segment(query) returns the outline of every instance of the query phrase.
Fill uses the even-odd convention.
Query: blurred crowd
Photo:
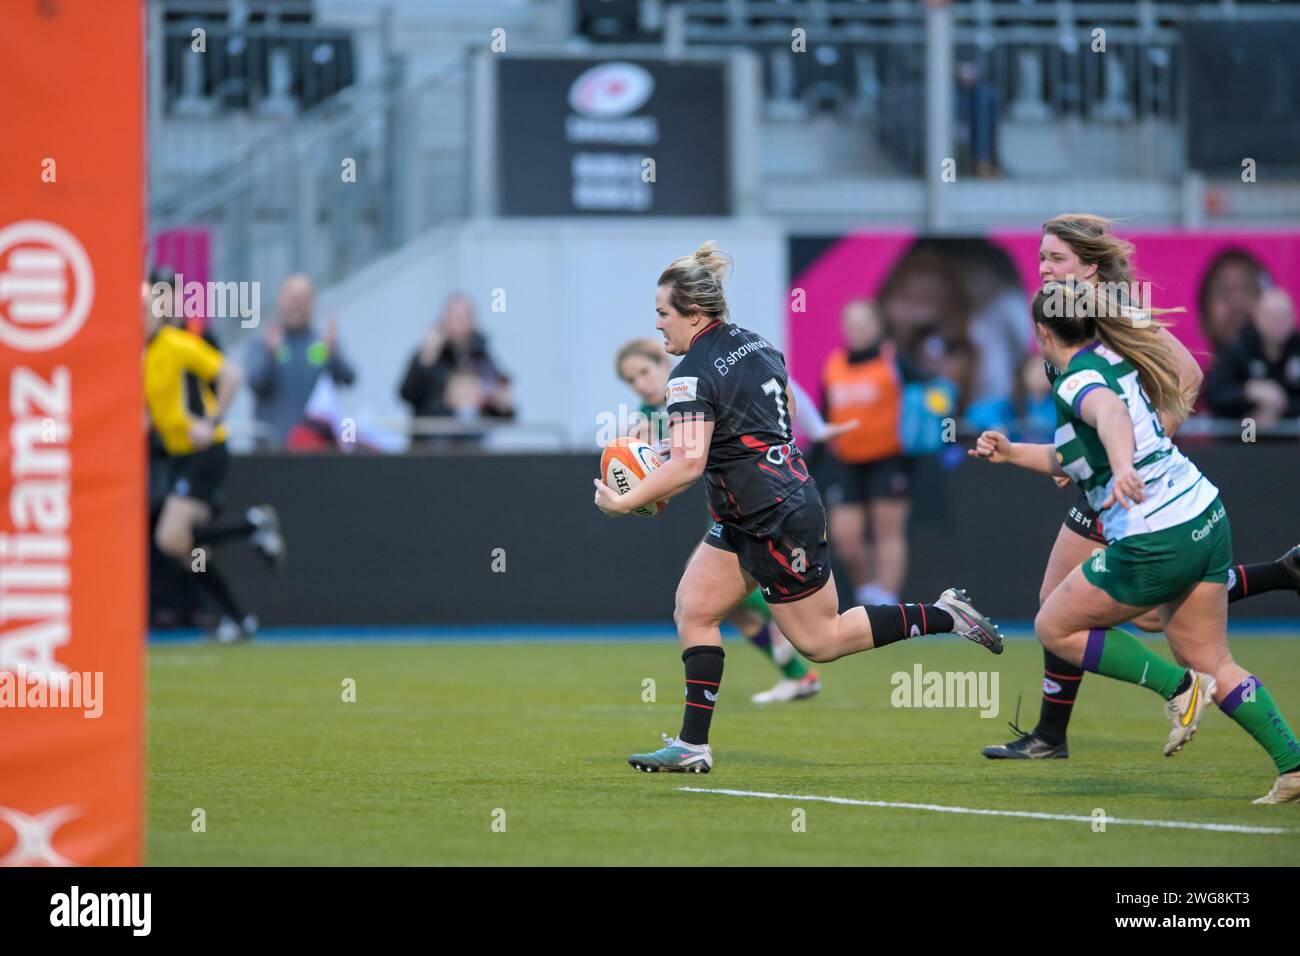
[[[939,406],[967,432],[994,427],[1027,440],[1048,440],[1056,424],[1051,393],[1033,342],[1027,307],[1028,292],[1005,249],[982,239],[919,239],[898,259],[872,300],[848,302],[841,313],[845,348],[852,357],[887,355],[889,401],[898,405],[903,419]],[[1300,417],[1300,336],[1292,299],[1249,252],[1228,249],[1206,271],[1197,303],[1203,337],[1212,350],[1197,412],[1239,424],[1247,417],[1265,431]],[[339,391],[355,384],[361,372],[347,354],[335,317],[318,317],[312,280],[298,273],[282,282],[274,312],[237,356],[254,401],[257,448],[303,452],[349,445],[387,450],[403,445],[348,433]],[[448,296],[392,385],[411,415],[411,449],[463,449],[479,446],[492,425],[516,419],[512,382],[493,354],[470,297],[458,291]],[[833,383],[815,382],[826,397]],[[874,414],[867,402],[862,415]]]
[[[335,316],[317,321],[314,286],[309,277],[297,273],[284,281],[277,295],[275,318],[261,323],[259,336],[249,343],[238,359],[245,368],[245,382],[253,397],[257,447],[262,450],[311,451],[352,446],[390,451],[393,443],[376,434],[357,432],[343,413],[339,390],[354,385],[360,374],[344,348]],[[466,448],[480,444],[490,423],[514,420],[515,410],[510,379],[489,352],[487,336],[479,329],[473,301],[457,292],[446,300],[393,387],[411,412],[411,448]],[[210,329],[202,331],[210,343],[219,346]]]
[[[900,390],[910,381],[946,382],[954,396],[957,418],[965,432],[996,428],[1029,440],[1049,440],[1056,423],[1048,381],[1033,343],[1027,293],[1007,252],[984,240],[919,240],[898,260],[870,306],[880,316],[880,339],[896,350]],[[1199,415],[1233,422],[1239,431],[1243,419],[1250,418],[1258,429],[1271,429],[1300,417],[1300,334],[1291,295],[1275,284],[1265,268],[1248,251],[1229,249],[1214,259],[1201,282],[1197,307],[1203,337],[1209,349],[1206,378],[1195,410]],[[849,302],[842,317],[847,342],[851,342],[852,313],[862,304]]]

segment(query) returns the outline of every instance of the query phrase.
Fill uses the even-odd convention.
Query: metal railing
[[[358,60],[370,65],[358,71],[359,81],[303,109],[263,110],[265,90],[250,83],[236,84],[248,95],[247,106],[201,115],[165,108],[184,99],[161,91],[164,59],[157,50],[179,38],[189,39],[191,23],[161,25],[159,10],[154,10],[153,103],[150,222],[153,235],[175,227],[205,227],[212,239],[212,274],[258,281],[273,289],[289,272],[306,271],[324,286],[338,281],[440,221],[465,214],[467,206],[465,63],[453,60],[426,77],[410,82],[403,62],[379,36],[389,20],[360,31]],[[266,47],[307,37],[339,36],[336,29],[272,24],[208,25],[208,49],[255,36]]]
[[[381,449],[390,453],[405,453],[413,451],[464,450],[464,442],[424,443],[420,439],[463,439],[480,442],[483,450],[507,452],[523,448],[561,451],[586,450],[588,445],[574,443],[562,423],[542,421],[502,421],[488,418],[467,422],[447,417],[422,417],[379,415],[358,415],[348,423],[358,437],[353,446],[368,447],[366,436],[378,434],[402,440],[401,447]],[[238,452],[265,451],[275,444],[275,430],[269,425],[254,418],[227,421],[228,439],[232,449]]]
[[[1141,0],[1131,3],[956,0],[942,9],[947,26],[949,70],[956,95],[955,148],[963,168],[997,163],[992,143],[998,122],[1054,124],[1066,173],[1157,178],[1181,172],[1180,130],[1181,26],[1186,23],[1267,20],[1300,21],[1300,4],[1292,0],[1255,4],[1230,2],[1176,3]],[[801,120],[815,113],[832,114],[849,123],[866,124],[893,167],[875,172],[916,176],[925,158],[925,114],[937,106],[926,85],[926,64],[936,56],[925,3],[896,0],[806,0],[691,0],[669,8],[664,35],[666,48],[747,46],[762,54],[766,101],[770,117]],[[1129,135],[1097,135],[1098,125]]]

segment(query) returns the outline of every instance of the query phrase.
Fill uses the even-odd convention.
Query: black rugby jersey
[[[715,520],[742,523],[775,507],[810,480],[802,455],[793,441],[791,416],[786,397],[788,375],[782,354],[758,334],[729,323],[716,322],[698,332],[686,354],[672,371],[665,395],[670,424],[692,415],[715,424],[705,472],[709,506]]]

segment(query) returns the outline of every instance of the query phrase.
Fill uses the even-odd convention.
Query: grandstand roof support
[[[926,225],[931,232],[944,232],[950,227],[951,193],[957,184],[952,175],[944,175],[951,168],[959,180],[962,171],[956,169],[952,135],[953,105],[953,34],[952,11],[947,0],[927,0],[926,19],[926,132],[924,180],[926,187]]]

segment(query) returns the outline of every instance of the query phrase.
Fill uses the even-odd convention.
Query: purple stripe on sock
[[[1219,705],[1221,710],[1230,717],[1243,701],[1245,695],[1248,691],[1252,693],[1263,686],[1257,677],[1250,675],[1237,686],[1232,691]]]
[[[1080,665],[1086,670],[1096,673],[1100,664],[1105,636],[1105,629],[1093,629],[1088,632],[1088,638],[1083,659]]]

